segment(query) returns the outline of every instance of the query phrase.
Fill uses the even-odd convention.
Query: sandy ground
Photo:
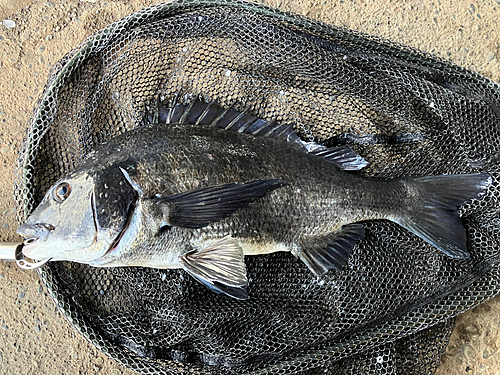
[[[0,0],[0,236],[0,241],[17,241],[14,203],[12,197],[13,172],[16,154],[33,107],[44,86],[50,67],[67,52],[78,45],[88,36],[109,23],[157,1],[135,0],[56,0],[50,1]],[[436,54],[500,82],[499,55],[500,36],[498,22],[500,18],[500,0],[487,0],[479,2],[472,0],[419,0],[409,1],[387,0],[310,0],[265,0],[264,3],[326,22],[385,37]],[[59,313],[41,285],[35,272],[23,272],[12,264],[0,262],[0,374],[133,374],[100,353],[75,332]],[[500,374],[499,337],[500,318],[497,312],[500,304],[497,298],[459,317],[450,345],[437,374]],[[15,27],[10,29],[1,23],[5,19],[15,21]]]

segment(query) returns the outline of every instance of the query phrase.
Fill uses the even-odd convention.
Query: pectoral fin
[[[166,224],[176,226],[188,228],[201,228],[209,224],[220,220],[230,215],[239,209],[245,207],[255,200],[263,197],[271,191],[286,185],[283,181],[276,179],[259,180],[243,183],[232,183],[212,187],[196,189],[164,198],[157,199],[157,204],[167,204]]]
[[[315,275],[320,276],[332,269],[341,270],[347,262],[348,257],[357,240],[363,238],[364,234],[364,230],[361,224],[350,224],[343,227],[338,231],[332,235],[318,240],[313,243],[305,244],[301,250],[296,254],[309,268]]]
[[[237,299],[243,300],[248,298],[247,288],[248,284],[244,259],[243,251],[237,240],[228,236],[218,241],[203,249],[194,251],[184,255],[179,258],[179,262],[187,272],[199,281],[217,293],[223,293]]]

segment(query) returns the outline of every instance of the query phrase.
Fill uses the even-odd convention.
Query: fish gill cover
[[[142,374],[174,374],[190,372],[202,374],[292,374],[433,373],[447,344],[455,316],[498,294],[499,200],[500,96],[499,86],[483,76],[408,47],[250,3],[220,0],[216,1],[176,1],[144,9],[106,27],[63,58],[53,70],[32,118],[17,166],[15,191],[20,222],[24,222],[49,187],[61,176],[74,168],[97,144],[141,125],[158,103],[190,103],[194,97],[250,113],[265,120],[292,126],[304,141],[314,141],[329,147],[348,145],[370,163],[359,175],[379,179],[446,174],[490,173],[493,181],[486,195],[463,206],[460,212],[467,234],[470,259],[451,259],[398,225],[383,220],[364,222],[365,237],[351,252],[347,265],[341,272],[330,272],[319,279],[288,252],[246,257],[250,300],[240,301],[212,293],[181,271],[140,268],[97,268],[69,262],[52,262],[40,268],[40,276],[59,307],[77,330],[113,359]]]

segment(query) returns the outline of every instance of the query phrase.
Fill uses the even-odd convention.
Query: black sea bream
[[[465,201],[481,196],[491,182],[489,174],[445,175],[384,181],[358,177],[355,171],[367,165],[364,159],[346,147],[330,149],[300,140],[291,127],[265,121],[232,109],[228,110],[196,100],[189,105],[178,105],[159,121],[168,122],[145,126],[125,133],[96,148],[80,166],[57,182],[18,232],[25,237],[24,255],[34,259],[75,261],[101,267],[138,266],[161,268],[181,268],[212,289],[240,299],[247,298],[247,281],[244,256],[289,251],[306,264],[313,273],[319,276],[332,269],[340,270],[345,264],[351,250],[364,235],[362,220],[386,219],[396,222],[451,257],[467,259],[466,234],[457,210]]]

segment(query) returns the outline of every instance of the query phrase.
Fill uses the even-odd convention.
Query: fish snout
[[[18,234],[25,238],[24,243],[26,245],[31,245],[38,241],[45,241],[47,238],[50,232],[56,228],[53,225],[45,223],[37,223],[35,224],[25,224],[18,228],[17,231]]]

